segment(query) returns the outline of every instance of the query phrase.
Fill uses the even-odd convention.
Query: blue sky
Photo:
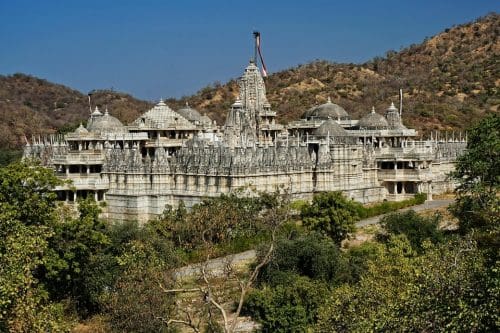
[[[262,32],[262,51],[269,71],[274,72],[317,59],[323,59],[338,62],[364,62],[391,49],[397,50],[440,32],[453,25],[468,22],[493,11],[500,12],[500,2],[485,0],[468,1],[460,0],[367,1],[277,0],[229,1],[161,0],[58,0],[0,0],[0,74],[26,73],[69,86],[85,93],[93,89],[115,89],[148,100],[189,95],[216,81],[223,82],[239,76],[253,53],[252,31],[256,29]]]

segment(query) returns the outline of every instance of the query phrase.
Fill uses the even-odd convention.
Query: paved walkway
[[[409,207],[398,210],[398,212],[402,212],[410,210],[413,210],[417,212],[449,206],[455,200],[446,199],[444,200],[437,200],[427,201],[423,204]],[[391,213],[376,216],[362,220],[356,223],[356,227],[361,228],[359,227],[364,227],[370,225],[379,223],[380,219]]]

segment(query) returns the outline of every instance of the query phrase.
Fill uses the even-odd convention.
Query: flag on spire
[[[267,69],[264,62],[262,54],[261,49],[260,32],[256,31],[254,31],[254,34],[256,46],[256,50],[259,56],[262,67],[262,73],[263,77],[267,77]],[[257,59],[254,60],[257,61]]]

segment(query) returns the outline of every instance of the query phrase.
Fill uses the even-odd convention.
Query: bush
[[[341,192],[324,192],[314,196],[311,204],[304,206],[301,211],[301,217],[305,226],[311,229],[331,238],[338,245],[352,233],[355,231],[355,222],[359,220],[358,212],[360,208],[360,204],[352,200],[345,198]]]
[[[328,287],[323,283],[312,281],[305,277],[301,277],[292,274],[288,276],[288,283],[283,285],[279,285],[273,288],[267,286],[260,290],[253,291],[248,297],[243,310],[243,314],[252,316],[252,318],[261,323],[263,332],[305,332],[309,326],[316,321],[318,307],[324,302],[324,295],[328,293]]]
[[[275,286],[281,284],[286,284],[287,278],[291,273],[306,276],[312,279],[328,281],[345,281],[348,270],[342,257],[339,248],[331,239],[323,237],[315,233],[292,240],[285,239],[279,240],[276,246],[276,250],[270,263],[264,267],[259,278],[259,282]]]
[[[394,213],[386,216],[381,219],[381,224],[387,233],[395,235],[405,234],[413,248],[418,251],[422,251],[422,244],[424,240],[429,240],[435,244],[443,240],[443,234],[439,229],[440,215],[436,215],[433,217],[425,217],[418,214],[412,210],[400,213]]]

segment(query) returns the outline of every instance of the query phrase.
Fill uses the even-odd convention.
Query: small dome
[[[393,102],[391,102],[391,104],[387,110],[387,112],[396,112],[397,114],[398,110],[395,106]]]
[[[127,133],[128,131],[118,119],[110,115],[107,110],[103,116],[91,119],[86,129],[91,132],[104,133],[102,134],[109,133]]]
[[[367,115],[360,119],[358,125],[360,129],[373,130],[387,129],[389,125],[385,117],[375,112],[375,108],[373,106],[371,113],[367,114]]]
[[[210,125],[212,124],[212,120],[207,116],[206,115],[202,115],[201,120],[202,123],[206,125]]]
[[[327,103],[312,108],[308,110],[302,115],[302,119],[308,119],[312,118],[317,119],[322,119],[326,120],[330,118],[335,119],[340,119],[342,120],[349,119],[348,113],[340,106],[336,104],[332,103],[329,97]]]
[[[83,126],[81,122],[79,126],[74,132],[75,134],[79,134],[82,135],[87,134],[90,132],[84,127]]]
[[[94,110],[91,115],[93,117],[98,117],[103,115],[99,110],[97,106],[96,106]]]
[[[398,130],[403,130],[407,129],[401,122],[401,117],[400,119],[399,111],[395,106],[393,102],[392,101],[390,106],[386,111],[386,112],[385,116],[387,120],[389,128],[391,129]]]
[[[187,101],[185,107],[182,108],[177,111],[178,115],[179,114],[188,120],[192,122],[200,122],[202,121],[201,117],[202,118],[201,114],[196,110],[190,107]]]
[[[340,126],[337,122],[332,119],[329,119],[324,122],[316,129],[313,132],[314,135],[319,136],[328,136],[328,135],[333,137],[340,136],[347,136],[348,134],[346,130]]]

